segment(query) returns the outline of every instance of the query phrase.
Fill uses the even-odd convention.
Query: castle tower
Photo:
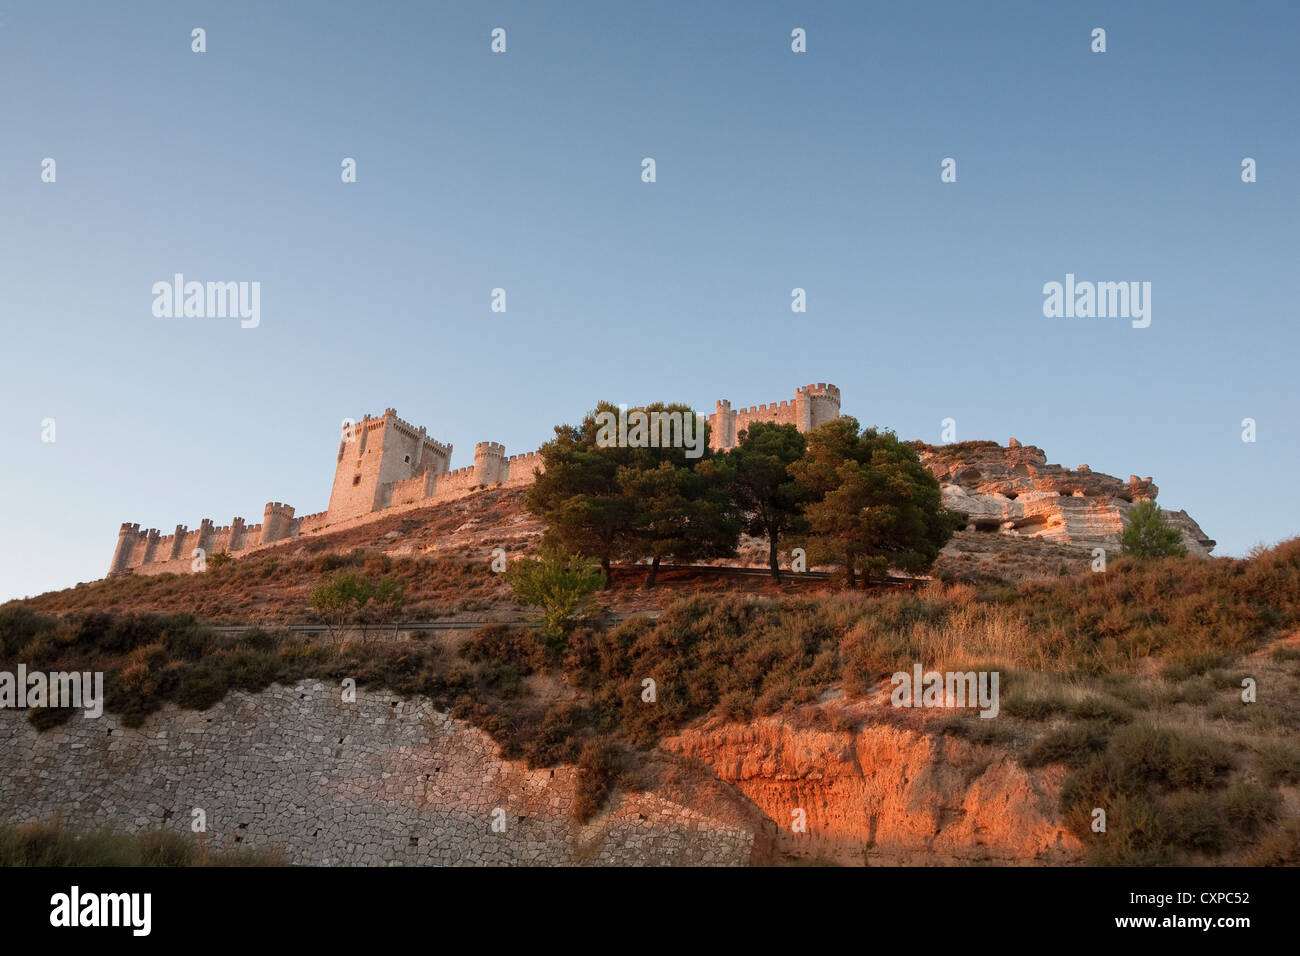
[[[714,414],[710,416],[708,420],[710,428],[710,447],[714,450],[723,450],[733,447],[737,440],[735,424],[736,416],[732,410],[730,401],[725,399],[716,401]]]
[[[173,560],[181,558],[184,552],[184,547],[188,532],[188,527],[182,524],[178,524],[175,529],[171,548],[167,559]]]
[[[160,532],[156,529],[149,529],[144,535],[146,544],[141,564],[147,564],[157,560],[157,551],[160,539]]]
[[[121,573],[129,566],[137,542],[140,537],[140,527],[138,523],[132,524],[124,523],[120,525],[118,542],[111,562],[109,571],[110,575]]]
[[[392,502],[392,484],[426,473],[441,474],[449,470],[452,447],[430,440],[425,429],[416,427],[400,419],[394,409],[388,408],[380,419],[366,415],[360,423],[345,427],[339,445],[335,476],[328,509],[332,521],[361,516],[388,507]]]
[[[294,512],[294,508],[279,502],[270,502],[265,505],[261,544],[285,539],[291,536]]]
[[[198,539],[195,547],[202,550],[205,555],[212,553],[212,548],[215,538],[215,529],[213,520],[209,518],[202,519],[198,535]]]
[[[806,432],[828,422],[833,421],[840,417],[840,390],[836,386],[818,382],[797,390],[796,397],[796,411],[800,424],[800,430]]]
[[[507,474],[507,466],[504,445],[494,442],[478,442],[475,448],[475,484],[482,485],[488,485],[504,481]]]

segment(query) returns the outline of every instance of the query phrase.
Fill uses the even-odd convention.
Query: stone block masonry
[[[434,709],[430,701],[361,688],[354,703],[343,702],[338,685],[306,680],[291,686],[274,685],[259,694],[235,692],[207,711],[183,710],[169,704],[137,729],[123,727],[115,713],[91,721],[79,717],[39,734],[22,711],[0,709],[0,821],[17,825],[61,819],[65,826],[84,832],[102,827],[135,833],[163,828],[190,836],[194,809],[204,810],[209,844],[219,848],[280,848],[291,863],[306,865],[745,865],[750,863],[759,821],[681,795],[652,792],[625,794],[586,826],[573,822],[576,767],[530,770],[522,763],[502,759],[488,734]]]
[[[242,517],[235,517],[229,526],[216,527],[211,519],[203,518],[197,531],[178,524],[173,534],[162,535],[158,529],[142,529],[138,523],[122,523],[108,574],[189,572],[196,548],[208,555],[225,550],[235,558],[292,538],[350,527],[389,514],[395,509],[419,507],[464,497],[486,487],[526,487],[544,466],[540,451],[508,456],[502,443],[487,441],[475,445],[474,465],[451,471],[452,445],[435,441],[425,430],[400,419],[391,407],[380,418],[369,415],[343,429],[337,453],[335,473],[327,511],[296,517],[294,507],[281,502],[267,502],[261,524],[247,525]],[[840,389],[822,383],[797,389],[793,400],[733,409],[728,401],[719,400],[709,418],[712,448],[723,451],[736,445],[739,434],[755,420],[794,424],[804,432],[840,415]]]

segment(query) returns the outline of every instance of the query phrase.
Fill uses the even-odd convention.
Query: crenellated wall
[[[356,524],[398,508],[410,508],[461,498],[488,487],[518,488],[531,484],[544,464],[540,451],[508,456],[502,443],[488,441],[476,443],[473,465],[450,471],[452,447],[428,437],[427,430],[400,419],[391,407],[380,418],[366,414],[361,421],[343,426],[328,510],[298,517],[290,504],[267,502],[260,525],[246,525],[243,517],[235,517],[229,525],[218,527],[206,517],[195,531],[178,524],[173,534],[162,536],[157,529],[141,529],[139,524],[122,524],[108,576],[126,573],[188,572],[196,549],[209,555],[225,551],[236,557],[290,539]],[[835,386],[822,383],[797,389],[793,400],[732,410],[729,401],[718,401],[715,413],[708,419],[712,429],[711,445],[716,451],[734,446],[741,432],[753,421],[785,422],[807,430],[839,416],[840,392]]]
[[[740,435],[750,424],[761,421],[776,424],[790,424],[806,432],[840,416],[840,391],[836,386],[818,383],[797,389],[794,399],[736,409],[726,400],[719,400],[715,406],[715,411],[708,419],[710,427],[710,447],[716,450],[726,450],[736,445]]]

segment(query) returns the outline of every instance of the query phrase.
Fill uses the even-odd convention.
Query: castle
[[[452,446],[430,438],[425,428],[411,425],[390,408],[380,417],[365,416],[359,423],[345,425],[338,449],[334,478],[327,511],[296,517],[294,507],[278,502],[266,503],[261,524],[247,525],[242,517],[234,517],[230,525],[218,527],[206,517],[195,531],[178,524],[172,534],[162,535],[158,529],[141,530],[139,524],[122,523],[108,574],[188,572],[196,549],[207,555],[225,551],[236,557],[288,539],[320,532],[342,530],[387,514],[460,498],[482,488],[527,486],[544,466],[539,451],[506,457],[504,445],[489,441],[476,444],[473,466],[450,470]],[[793,424],[803,432],[840,417],[840,392],[836,386],[820,383],[797,388],[794,399],[733,410],[729,401],[719,400],[709,418],[711,448],[722,451],[735,446],[739,434],[755,421]]]

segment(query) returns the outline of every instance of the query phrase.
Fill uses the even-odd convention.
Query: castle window
[[[353,485],[356,486],[360,484],[361,479],[361,475],[357,474],[359,475],[354,476]]]
[[[405,456],[404,457],[404,462],[409,464],[410,460],[410,456],[409,454]]]

